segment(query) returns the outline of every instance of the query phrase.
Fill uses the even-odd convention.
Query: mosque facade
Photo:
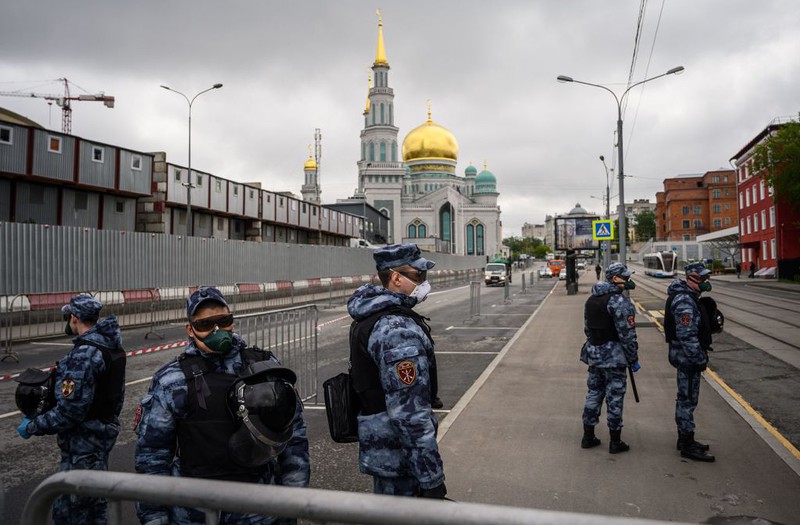
[[[494,256],[501,253],[502,231],[496,177],[485,164],[480,173],[472,164],[466,168],[462,177],[456,173],[459,150],[456,138],[449,130],[433,121],[429,102],[427,120],[409,132],[401,144],[398,139],[399,129],[395,124],[394,92],[389,83],[390,66],[385,53],[382,21],[379,17],[376,55],[368,82],[368,92],[363,114],[363,128],[360,133],[360,154],[358,162],[358,184],[354,196],[346,201],[366,202],[390,218],[387,243],[414,242],[426,251],[464,255]],[[304,195],[314,195],[314,166],[307,162],[305,169],[306,183]]]

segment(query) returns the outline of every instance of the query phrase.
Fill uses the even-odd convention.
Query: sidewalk
[[[576,295],[568,296],[561,282],[487,370],[484,378],[458,402],[440,428],[440,441],[450,497],[457,500],[599,514],[697,522],[704,522],[713,516],[755,516],[785,524],[796,523],[800,512],[800,467],[790,468],[706,380],[701,384],[700,403],[695,415],[698,439],[711,445],[717,463],[696,463],[681,458],[675,447],[677,435],[674,421],[675,371],[669,364],[663,336],[649,319],[637,315],[641,370],[635,375],[642,403],[635,403],[630,383],[625,401],[623,439],[632,447],[630,452],[610,456],[604,409],[597,430],[603,445],[589,450],[580,449],[582,407],[586,391],[586,367],[577,359],[583,340],[583,306],[590,290],[584,284]]]

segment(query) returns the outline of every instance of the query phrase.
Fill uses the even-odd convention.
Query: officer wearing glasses
[[[273,353],[248,346],[234,330],[235,321],[222,294],[215,287],[204,287],[197,290],[188,298],[186,331],[190,341],[185,351],[158,371],[136,412],[135,426],[138,436],[135,454],[135,468],[138,473],[178,476],[301,487],[308,486],[310,473],[308,444],[302,408],[293,386],[296,377],[292,371],[282,367]],[[183,524],[206,523],[202,510],[179,507],[170,507],[138,502],[137,514],[142,524]],[[253,524],[294,523],[294,520],[278,520],[272,517],[221,512],[220,523]]]
[[[422,257],[419,248],[413,244],[398,244],[375,250],[373,254],[381,286],[368,284],[359,288],[348,301],[348,312],[354,320],[350,332],[351,377],[362,407],[358,419],[360,471],[373,477],[373,492],[380,494],[440,498],[446,495],[443,466],[436,439],[437,420],[432,411],[432,403],[438,391],[434,345],[426,319],[415,312],[412,308],[424,300],[431,289],[426,273],[436,264]]]

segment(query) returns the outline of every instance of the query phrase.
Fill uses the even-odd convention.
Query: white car
[[[584,262],[578,262],[577,265],[577,270],[584,270],[586,269],[585,264]]]
[[[562,268],[559,274],[558,279],[559,280],[566,280],[567,276],[567,272],[566,268]]]
[[[538,274],[539,278],[543,278],[547,277],[548,278],[552,277],[552,272],[548,266],[543,266],[538,270]]]

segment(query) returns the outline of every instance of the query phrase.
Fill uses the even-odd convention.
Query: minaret
[[[312,155],[312,146],[308,145],[308,158],[304,165],[304,183],[301,188],[302,197],[304,201],[314,204],[320,204],[321,200],[320,196],[321,192],[318,182],[317,164]]]
[[[368,96],[364,111],[364,127],[361,132],[361,149],[358,164],[359,176],[358,188],[354,197],[363,198],[377,209],[382,210],[389,216],[391,222],[389,242],[398,242],[402,237],[402,227],[400,219],[403,178],[405,174],[398,145],[398,129],[394,124],[394,93],[388,82],[389,65],[384,44],[382,16],[378,9],[378,35],[375,59],[371,68],[372,75],[368,90]]]

